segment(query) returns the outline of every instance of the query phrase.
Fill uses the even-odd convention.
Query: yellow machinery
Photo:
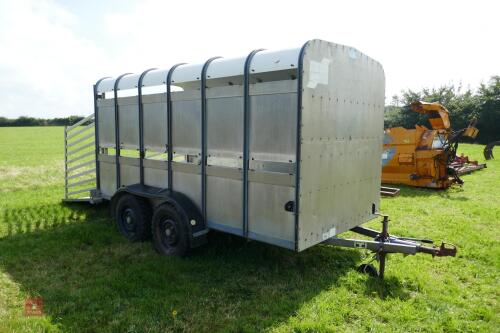
[[[384,139],[384,149],[382,157],[382,183],[403,184],[420,187],[447,188],[454,183],[462,184],[457,172],[451,165],[455,160],[459,137],[466,137],[475,138],[478,132],[474,121],[466,128],[456,132],[451,131],[448,109],[438,103],[419,102],[411,103],[411,110],[429,116],[429,122],[432,129],[417,124],[414,129],[407,129],[400,127],[386,129]]]

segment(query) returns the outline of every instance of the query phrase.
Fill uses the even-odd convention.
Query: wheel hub
[[[122,214],[122,221],[124,222],[123,225],[126,231],[130,233],[130,232],[134,232],[136,228],[136,219],[135,212],[130,208],[125,208]]]
[[[176,223],[172,220],[171,219],[167,219],[163,221],[162,226],[163,226],[164,242],[169,246],[174,246],[178,241],[178,235]]]

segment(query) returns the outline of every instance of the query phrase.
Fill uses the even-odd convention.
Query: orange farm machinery
[[[382,156],[382,183],[397,184],[403,184],[413,186],[445,189],[456,183],[461,184],[463,183],[459,176],[467,165],[467,170],[484,168],[485,166],[472,163],[465,163],[468,159],[456,156],[459,139],[466,137],[474,139],[477,135],[479,130],[475,127],[475,119],[470,123],[468,127],[458,131],[452,131],[450,123],[448,110],[442,105],[438,103],[428,103],[419,101],[411,103],[411,110],[428,116],[431,129],[421,125],[416,125],[414,129],[406,129],[402,127],[389,128],[385,130],[384,143],[384,148]]]

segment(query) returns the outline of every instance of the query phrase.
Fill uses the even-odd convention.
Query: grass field
[[[497,160],[488,162],[488,169],[463,177],[466,185],[441,192],[403,187],[400,197],[382,199],[382,210],[391,216],[391,231],[395,234],[426,237],[455,243],[459,249],[457,258],[434,258],[422,255],[414,256],[390,255],[384,282],[358,273],[355,268],[369,255],[356,250],[317,246],[298,254],[256,242],[248,242],[224,235],[213,235],[209,244],[187,258],[159,257],[148,243],[129,243],[117,233],[106,206],[63,205],[63,129],[56,127],[0,128],[0,332],[132,332],[209,331],[246,332],[261,331],[292,332],[500,332],[500,308],[498,302],[500,291],[500,250],[499,239],[500,209],[500,148],[496,149]],[[27,317],[23,315],[24,299],[35,296],[43,296],[45,316]],[[482,146],[464,145],[459,149],[471,157],[482,161]],[[378,220],[369,224],[378,228]]]

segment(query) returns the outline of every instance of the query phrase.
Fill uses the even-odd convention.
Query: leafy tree
[[[493,76],[487,85],[483,84],[479,87],[479,104],[480,108],[479,113],[479,119],[480,135],[488,138],[488,141],[496,141],[500,140],[500,76]]]
[[[479,120],[476,126],[479,130],[478,142],[485,143],[496,140],[500,140],[500,76],[493,76],[487,84],[482,84],[476,93],[469,89],[463,91],[461,86],[446,86],[435,89],[424,89],[420,91],[407,90],[402,92],[400,96],[393,96],[391,105],[386,107],[385,114],[385,128],[400,126],[407,128],[413,128],[417,125],[423,125],[429,127],[427,116],[410,111],[410,104],[414,101],[438,102],[445,106],[449,111],[452,128],[456,130],[467,127],[471,120],[475,119]]]

